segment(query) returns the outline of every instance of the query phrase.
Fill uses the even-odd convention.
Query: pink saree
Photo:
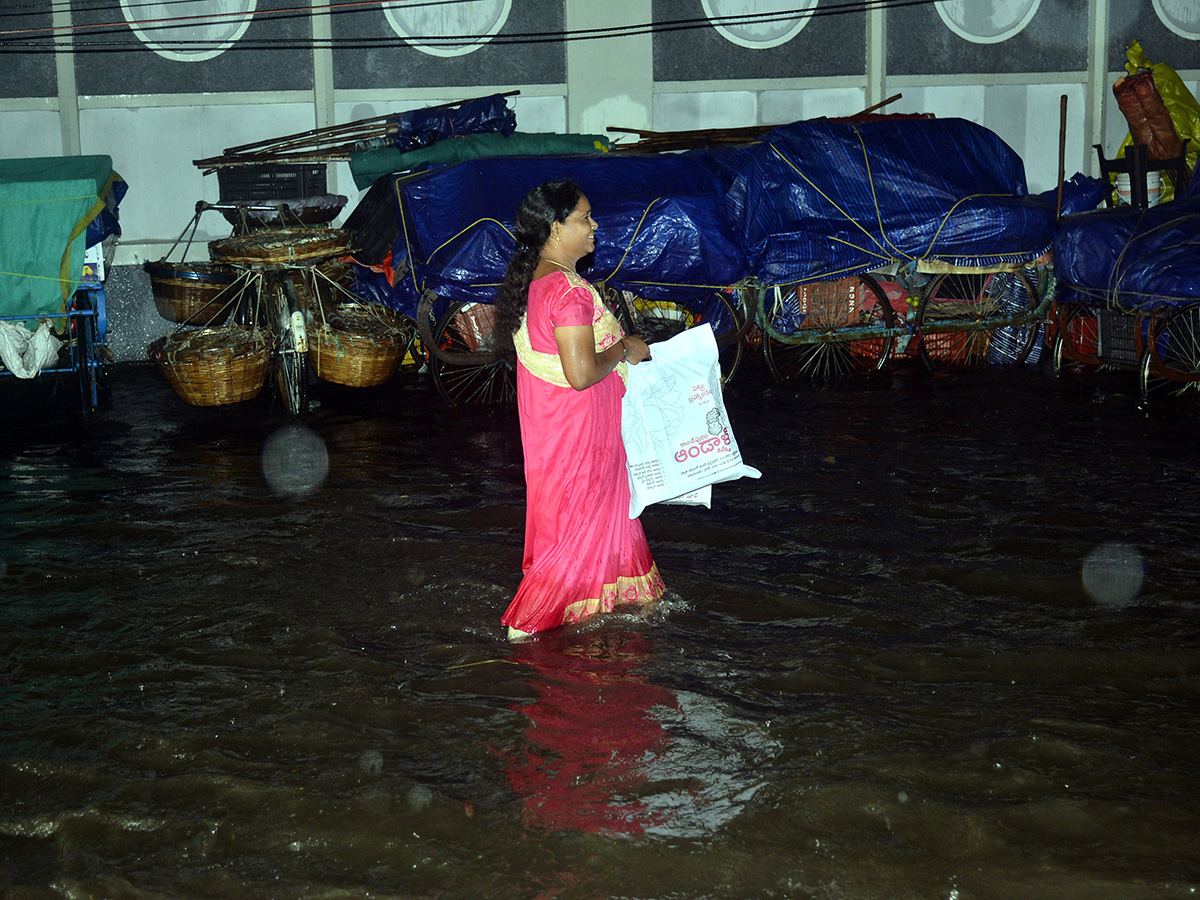
[[[565,271],[536,280],[530,286],[527,316],[516,338],[518,353],[517,388],[527,490],[527,508],[522,582],[501,623],[529,633],[550,629],[628,604],[644,604],[660,597],[665,589],[638,520],[628,519],[630,495],[620,428],[624,363],[600,382],[580,392],[567,385],[557,355],[554,327],[591,324],[595,332],[597,350],[603,350],[623,336],[620,327],[588,282]]]

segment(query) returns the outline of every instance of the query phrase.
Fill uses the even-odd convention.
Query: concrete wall
[[[1200,19],[1191,0],[971,0],[843,13],[821,0],[570,0],[559,3],[486,0],[463,6],[428,7],[409,32],[477,33],[480,22],[496,22],[494,39],[472,47],[417,49],[399,36],[386,5],[330,16],[326,0],[310,0],[313,16],[280,15],[301,5],[291,0],[244,0],[255,9],[231,48],[214,55],[176,58],[147,48],[126,25],[90,30],[120,17],[82,4],[53,5],[47,0],[5,18],[10,28],[59,27],[57,46],[48,32],[36,32],[30,45],[54,52],[0,55],[0,157],[108,153],[131,187],[120,209],[123,231],[109,288],[113,347],[118,358],[137,357],[147,338],[164,326],[145,305],[150,292],[139,265],[163,256],[190,221],[197,200],[218,200],[217,181],[192,164],[234,145],[510,89],[520,131],[601,133],[610,126],[661,131],[780,123],[823,115],[846,115],[899,92],[887,110],[964,117],[992,129],[1024,158],[1031,191],[1051,189],[1057,182],[1060,96],[1068,96],[1066,174],[1095,171],[1093,143],[1115,152],[1125,135],[1124,121],[1112,100],[1111,84],[1123,71],[1125,46],[1136,37],[1151,60],[1172,64],[1194,93],[1200,88]],[[206,240],[229,234],[224,220],[213,212],[203,217],[190,258],[204,258]],[[330,166],[330,191],[348,195],[350,211],[359,197],[345,162]],[[621,30],[619,37],[512,43],[520,35],[558,33],[565,29],[576,36]],[[84,42],[117,41],[117,52],[82,52]],[[148,13],[146,5],[123,0],[121,10]]]

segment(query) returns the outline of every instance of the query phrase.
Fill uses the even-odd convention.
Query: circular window
[[[985,44],[1002,42],[1014,36],[1023,30],[1037,12],[1041,0],[938,0],[935,7],[946,26],[959,36],[971,42]]]
[[[167,0],[163,2],[144,2],[140,0],[121,0],[122,13],[137,37],[149,48],[164,58],[178,61],[197,62],[214,58],[238,41],[249,26],[258,0]]]
[[[1187,39],[1200,40],[1200,6],[1193,0],[1153,0],[1153,6],[1158,16],[1165,26],[1174,33]]]
[[[811,11],[816,8],[818,0],[727,0],[702,0],[703,10],[717,32],[734,44],[752,49],[766,49],[783,44],[795,37],[808,23]]]
[[[392,28],[406,43],[423,52],[434,56],[447,57],[463,55],[477,50],[498,33],[508,19],[512,0],[461,0],[453,3],[421,4],[387,2],[383,3],[385,15]]]

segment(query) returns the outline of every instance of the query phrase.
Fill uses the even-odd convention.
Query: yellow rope
[[[0,275],[4,275],[39,280],[44,280],[62,283],[64,279],[60,275],[59,277],[38,275],[28,273],[0,270]],[[73,284],[73,279],[67,279],[67,282]]]
[[[675,287],[711,291],[722,291],[732,288],[736,289],[738,285],[713,285],[703,284],[659,282],[644,280],[638,280],[625,282],[631,284],[659,287]]]
[[[511,234],[501,221],[489,217],[485,217],[474,222],[462,229],[457,233],[449,238],[431,252],[426,260],[426,264],[430,258],[431,259],[442,249],[462,235],[479,225],[485,222],[493,222],[498,225],[511,235]]]
[[[884,244],[891,245],[891,249],[903,257],[907,256],[889,243],[882,231],[882,224],[880,219],[881,236],[879,240],[867,230],[845,210],[826,194],[771,142],[771,149],[806,182],[824,198],[853,225],[863,232],[872,242],[884,249]],[[869,180],[873,199],[878,213],[878,202],[875,198],[875,191],[873,183]],[[897,257],[887,256],[884,258],[893,259]]]
[[[414,256],[409,236],[409,230],[405,210],[405,206],[398,190],[400,183],[406,179],[400,178],[393,181],[393,190],[396,195],[396,200],[401,222],[401,231],[404,237],[408,263],[407,264],[408,274],[412,278],[414,289],[418,295],[423,292],[422,286],[417,282],[415,268],[413,264]],[[395,261],[393,259],[393,268]]]
[[[1012,195],[1000,194],[981,194],[969,195],[956,201],[940,222],[925,251],[918,257],[904,253],[891,242],[886,233],[882,218],[876,190],[871,172],[869,155],[860,131],[857,127],[851,126],[863,150],[863,158],[867,174],[867,180],[876,214],[876,219],[880,232],[878,239],[868,231],[844,209],[824,192],[772,143],[771,148],[777,155],[852,224],[864,233],[873,244],[882,248],[886,245],[897,255],[889,255],[884,252],[873,252],[846,240],[833,237],[829,239],[853,248],[865,254],[888,260],[922,260],[930,256],[941,232],[959,206],[972,198],[987,197],[1007,197]],[[960,258],[987,258],[999,254],[981,254],[960,255]]]
[[[650,210],[662,197],[658,197],[651,201],[644,211],[630,241],[613,271],[605,278],[605,281],[614,276],[623,264],[628,254],[632,250],[632,245],[641,229]]]
[[[973,198],[1000,197],[1010,197],[1013,195],[1001,194],[976,194],[964,197],[955,202],[935,231],[927,249],[921,258],[925,258],[929,256],[942,230],[957,208],[968,200]],[[974,256],[995,255],[997,254],[977,254]]]
[[[10,207],[51,203],[57,203],[95,198],[96,194],[89,193],[85,195],[72,196],[68,197],[58,197],[39,200],[25,200],[0,203],[0,207]]]

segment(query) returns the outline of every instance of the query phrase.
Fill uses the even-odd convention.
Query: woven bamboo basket
[[[349,254],[351,247],[352,233],[342,229],[314,227],[293,227],[264,229],[237,236],[209,242],[210,257],[214,262],[245,266],[284,265],[306,265],[320,260]]]
[[[173,263],[161,260],[144,264],[144,269],[150,276],[153,295],[160,315],[172,322],[199,325],[221,325],[228,318],[232,305],[230,288],[239,274],[230,266],[198,262],[190,263]]]
[[[231,404],[254,398],[260,393],[265,383],[271,349],[269,337],[260,329],[236,327],[207,327],[202,329],[174,332],[152,343],[148,349],[149,357],[155,361],[171,386],[184,401],[194,406],[214,406]]]
[[[309,361],[319,378],[334,383],[357,387],[367,387],[383,384],[393,377],[411,341],[411,325],[399,314],[378,304],[345,303],[339,306],[309,336]]]

